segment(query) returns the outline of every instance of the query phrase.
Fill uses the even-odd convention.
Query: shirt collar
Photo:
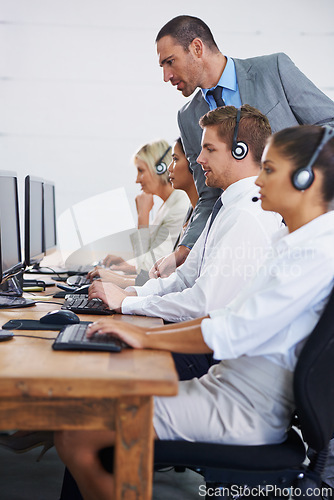
[[[334,222],[334,211],[330,211],[314,219],[291,233],[290,234],[287,227],[281,229],[272,237],[273,244],[276,244],[278,248],[284,248],[296,246],[299,242],[300,245],[304,241],[310,240],[310,235],[312,235],[312,239],[316,238],[323,234],[333,232]]]
[[[227,58],[227,62],[223,72],[216,86],[215,86],[210,89],[201,89],[202,94],[205,99],[208,91],[213,89],[218,85],[225,88],[235,91],[237,90],[237,80],[236,76],[235,65],[233,59],[229,57],[225,56]]]
[[[238,198],[244,197],[246,193],[249,193],[250,199],[258,193],[259,189],[254,183],[257,178],[257,176],[250,177],[244,178],[232,184],[227,188],[223,192],[221,196],[222,202],[224,207],[226,208],[230,205],[235,203]]]

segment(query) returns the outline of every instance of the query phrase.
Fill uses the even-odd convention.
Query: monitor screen
[[[21,256],[20,228],[19,219],[18,187],[16,173],[0,171],[0,224],[1,256],[1,266],[3,279],[9,276],[23,268],[23,264]]]
[[[0,222],[0,290],[1,288],[2,280],[3,276],[2,269],[2,258],[1,241],[1,219]]]
[[[44,256],[43,233],[43,181],[28,175],[25,179],[25,265],[29,267],[39,263]]]
[[[54,183],[45,180],[43,184],[44,188],[44,194],[43,198],[44,206],[44,247],[45,255],[48,255],[53,252],[56,248],[57,244],[56,223],[55,191],[55,187]]]

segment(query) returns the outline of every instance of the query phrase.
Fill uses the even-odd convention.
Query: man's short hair
[[[211,31],[207,25],[200,19],[196,17],[183,15],[174,18],[164,25],[159,32],[156,38],[156,43],[162,38],[169,35],[177,41],[177,43],[183,47],[185,51],[189,51],[189,46],[195,38],[200,38],[205,45],[215,52],[219,50]]]
[[[257,109],[247,104],[243,104],[240,109],[240,118],[238,130],[237,140],[246,143],[252,155],[253,160],[260,165],[263,151],[267,140],[271,134],[271,128],[267,117]],[[238,109],[233,106],[224,106],[208,112],[200,118],[199,123],[202,128],[213,126],[217,127],[218,137],[232,149],[233,137],[235,128]]]

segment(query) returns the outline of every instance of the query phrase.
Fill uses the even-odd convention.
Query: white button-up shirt
[[[175,189],[160,207],[151,224],[146,228],[141,228],[133,232],[130,237],[136,259],[136,263],[137,273],[141,270],[149,271],[156,261],[172,251],[176,240],[182,228],[184,219],[189,207],[189,199],[184,191]]]
[[[208,234],[209,220],[183,265],[179,267],[167,278],[151,279],[141,287],[134,287],[138,295],[125,298],[122,305],[122,313],[127,314],[135,314],[161,317],[167,321],[178,322],[204,316],[211,310],[223,307],[230,302],[255,274],[271,245],[271,236],[282,226],[282,218],[277,214],[262,210],[260,202],[253,202],[252,198],[258,194],[258,189],[254,182],[257,177],[249,177],[232,184],[222,194],[223,207],[216,217]]]
[[[275,236],[271,254],[260,268],[258,274],[250,284],[242,290],[230,304],[223,309],[210,312],[210,319],[203,319],[201,326],[204,340],[213,351],[216,359],[233,359],[244,355],[251,356],[263,356],[289,370],[294,370],[298,354],[307,336],[315,326],[334,283],[334,212],[332,211],[317,218],[293,232],[289,234],[286,227]]]

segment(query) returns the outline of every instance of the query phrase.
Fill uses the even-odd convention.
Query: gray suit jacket
[[[248,104],[258,109],[268,117],[273,133],[284,128],[301,124],[315,124],[320,125],[329,124],[334,127],[334,102],[324,94],[297,68],[288,56],[282,53],[244,59],[234,59],[239,90],[242,104]],[[198,124],[199,118],[210,110],[200,91],[178,112],[178,122],[185,151],[193,172],[195,182],[199,195],[199,200],[196,206],[191,220],[180,244],[187,246],[191,248],[202,231],[215,201],[221,192],[221,190],[206,187],[202,167],[195,162],[200,152],[202,131]]]

